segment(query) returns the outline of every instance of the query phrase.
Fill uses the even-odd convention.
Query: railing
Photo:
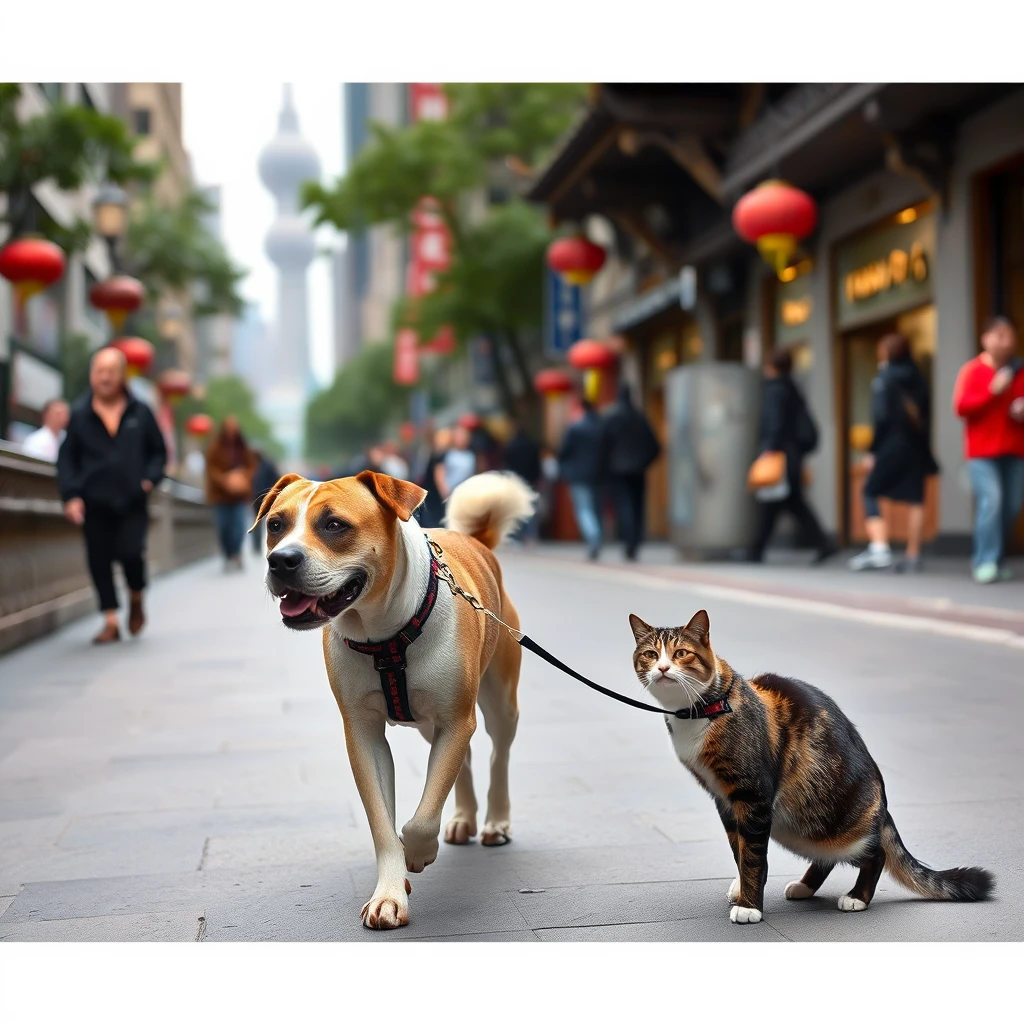
[[[97,607],[86,565],[81,530],[66,520],[56,486],[54,465],[21,455],[16,449],[0,441],[0,653],[43,635]],[[209,508],[204,504],[201,490],[168,479],[154,492],[149,503],[151,522],[147,553],[149,575],[157,575],[213,554],[217,545]]]

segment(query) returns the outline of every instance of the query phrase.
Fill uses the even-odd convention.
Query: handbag
[[[775,487],[786,478],[787,459],[785,453],[780,451],[769,451],[761,454],[752,464],[748,473],[747,484],[749,490],[755,491],[768,487]]]
[[[251,483],[245,469],[237,468],[226,472],[224,479],[223,487],[230,497],[240,500],[247,498],[251,492]]]

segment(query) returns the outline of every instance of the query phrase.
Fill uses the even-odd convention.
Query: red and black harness
[[[379,673],[381,685],[389,718],[396,722],[411,723],[415,721],[410,708],[406,672],[407,665],[406,650],[419,636],[436,603],[438,588],[439,563],[431,551],[431,564],[426,594],[417,612],[404,627],[393,636],[383,641],[362,643],[346,639],[345,643],[350,649],[373,657],[375,670]]]

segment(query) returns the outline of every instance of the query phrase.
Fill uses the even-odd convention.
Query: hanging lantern
[[[208,436],[212,431],[214,425],[211,417],[204,413],[196,413],[188,418],[185,425],[186,432],[191,436],[198,438],[202,438]]]
[[[167,369],[161,375],[158,382],[158,387],[165,400],[170,404],[176,404],[191,393],[191,379],[185,371],[178,369]]]
[[[586,339],[578,342],[569,348],[567,355],[570,364],[576,368],[584,371],[584,395],[592,404],[600,398],[602,383],[602,371],[614,368],[617,358],[612,348],[605,344],[595,340]]]
[[[23,305],[29,298],[48,287],[61,278],[65,269],[65,255],[57,245],[42,238],[22,237],[5,246],[0,252],[0,275],[12,283],[18,305]]]
[[[143,285],[137,279],[124,275],[116,275],[103,282],[98,283],[90,289],[89,298],[91,304],[105,313],[116,332],[121,330],[128,315],[141,307],[145,295]]]
[[[605,263],[606,255],[605,250],[581,235],[557,239],[547,249],[547,261],[549,266],[560,275],[568,285],[584,285],[590,282]]]
[[[417,434],[417,429],[416,424],[410,421],[402,422],[399,428],[399,436],[401,441],[406,444],[410,444],[415,441]]]
[[[124,355],[126,362],[126,375],[132,379],[147,372],[153,363],[155,352],[153,345],[144,339],[136,337],[124,337],[111,342],[110,347],[117,349]]]
[[[733,225],[738,234],[746,241],[756,244],[763,258],[779,273],[785,269],[796,251],[797,243],[811,234],[817,225],[817,207],[813,198],[806,193],[782,181],[772,180],[763,183],[741,198],[733,210]]]
[[[459,417],[458,424],[465,429],[471,431],[477,430],[481,424],[481,420],[479,416],[473,413],[466,413]]]
[[[540,394],[548,396],[567,393],[573,390],[574,385],[573,378],[563,370],[555,368],[540,370],[535,376],[533,381],[535,390]]]

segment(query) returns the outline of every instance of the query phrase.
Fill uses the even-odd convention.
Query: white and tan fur
[[[287,544],[303,554],[303,594],[333,595],[357,574],[365,574],[365,584],[354,601],[323,623],[323,648],[330,684],[343,718],[348,755],[374,840],[378,873],[377,886],[360,914],[368,928],[396,928],[408,923],[408,872],[419,873],[436,858],[443,805],[454,785],[456,811],[444,830],[447,843],[464,843],[477,834],[477,806],[470,769],[469,743],[475,729],[478,703],[493,744],[489,790],[481,840],[484,845],[499,845],[511,839],[508,763],[518,717],[516,694],[522,651],[508,633],[439,583],[437,600],[421,636],[407,648],[407,687],[415,725],[431,744],[423,793],[416,811],[398,835],[396,828],[394,763],[384,730],[389,721],[373,658],[347,647],[344,640],[377,641],[395,635],[418,610],[428,587],[430,555],[422,528],[410,517],[426,493],[414,485],[370,473],[317,485],[296,476],[282,478],[264,501],[259,517],[268,519],[268,561]],[[444,549],[444,557],[459,584],[513,627],[518,626],[517,612],[503,589],[500,568],[492,551],[532,510],[536,495],[515,476],[487,472],[457,487],[448,501],[447,530],[425,531]],[[268,568],[268,587],[276,594],[283,588]],[[331,515],[345,525],[335,531]],[[270,530],[279,524],[278,538]]]

